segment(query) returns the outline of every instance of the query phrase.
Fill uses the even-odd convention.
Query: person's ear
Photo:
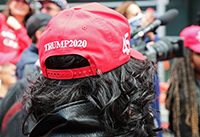
[[[37,41],[38,41],[42,33],[42,31],[38,30],[35,32],[35,35],[37,39]]]

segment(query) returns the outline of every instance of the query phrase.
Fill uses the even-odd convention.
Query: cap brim
[[[200,43],[188,46],[189,48],[195,52],[200,53],[200,44],[198,44]]]
[[[139,60],[145,60],[145,56],[143,54],[138,51],[134,49],[130,48],[130,53],[132,58]]]
[[[11,52],[7,53],[0,53],[0,65],[2,65],[8,62],[10,62],[17,56],[17,52]]]

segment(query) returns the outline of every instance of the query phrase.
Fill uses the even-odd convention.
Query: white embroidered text
[[[85,40],[78,40],[74,39],[76,40],[63,40],[59,42],[60,41],[55,41],[48,43],[44,45],[45,51],[47,51],[60,48],[67,48],[67,47],[71,48],[75,47],[79,48],[83,48],[87,47],[87,41]]]
[[[129,34],[130,33],[126,33],[124,36],[123,41],[123,52],[125,55],[125,52],[128,56],[130,52],[130,42],[128,38]]]

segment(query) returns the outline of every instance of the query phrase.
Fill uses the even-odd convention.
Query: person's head
[[[154,132],[151,130],[154,129],[151,111],[149,104],[155,98],[155,93],[153,90],[153,80],[155,72],[155,68],[152,62],[145,60],[145,57],[139,52],[130,48],[130,28],[127,19],[119,13],[98,3],[90,3],[82,5],[76,6],[60,12],[51,19],[47,27],[41,36],[39,42],[39,56],[42,73],[36,79],[30,87],[28,95],[24,95],[25,106],[30,103],[31,104],[27,109],[29,110],[29,114],[33,114],[35,119],[38,121],[45,115],[61,105],[83,100],[90,102],[100,111],[97,114],[101,123],[106,130],[115,135],[126,132],[130,132],[134,128],[141,131],[143,126],[145,133],[153,136]]]
[[[38,0],[42,5],[41,9],[39,10],[43,13],[47,13],[53,17],[54,16],[59,12],[62,10],[66,9],[68,8],[68,4],[66,0]]]
[[[6,17],[11,16],[13,16],[17,18],[24,18],[23,21],[24,25],[26,21],[31,15],[32,15],[34,11],[31,7],[30,5],[30,3],[31,5],[30,0],[11,0],[7,2],[8,8],[9,9],[5,9],[3,12]]]
[[[127,1],[123,2],[120,6],[116,7],[116,9],[114,9],[123,15],[128,19],[132,18],[132,17],[136,16],[140,13],[142,13],[141,9],[140,8],[135,2],[131,1]]]
[[[184,38],[184,43],[185,47],[187,47],[192,50],[191,56],[192,62],[192,66],[194,69],[194,71],[196,75],[200,75],[200,60],[199,62],[200,58],[200,26],[197,26],[193,25],[188,27],[187,27],[181,31],[180,36]]]
[[[51,16],[49,14],[45,13],[37,13],[33,15],[27,20],[26,26],[27,32],[30,38],[31,38],[33,43],[37,44],[39,39],[39,38],[45,29],[48,23],[51,18]]]

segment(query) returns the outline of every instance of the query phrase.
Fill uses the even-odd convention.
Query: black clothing
[[[90,103],[82,103],[84,104],[73,105],[66,108],[62,109],[58,112],[47,115],[41,120],[39,121],[32,131],[29,137],[113,137],[109,133],[105,131],[105,129],[102,125],[98,119],[98,114],[99,110],[96,108]],[[134,131],[133,132],[126,134],[120,135],[117,137],[133,137],[134,135]],[[147,137],[147,136],[144,132],[144,135],[139,137]]]
[[[21,55],[21,59],[17,62],[16,67],[17,65],[17,71],[16,69],[17,77],[20,79],[22,79],[24,76],[25,78],[26,72],[23,72],[27,69],[25,68],[26,66],[27,65],[31,65],[32,68],[28,70],[28,72],[33,71],[33,72],[37,71],[33,69],[35,68],[34,66],[35,62],[39,59],[38,50],[38,49],[34,43],[32,43],[29,48],[28,48],[24,51],[23,51]]]
[[[4,97],[0,106],[0,137],[28,137],[24,135],[23,136],[22,129],[22,124],[24,120],[24,114],[22,110],[17,113],[11,117],[11,118],[8,122],[6,126],[4,134],[2,134],[2,122],[4,118],[5,115],[8,111],[15,103],[19,101],[20,98],[24,91],[25,85],[26,87],[28,83],[26,79],[24,78],[20,80],[19,80],[13,85],[10,87],[5,97]],[[25,126],[26,130],[30,131],[32,128],[34,124],[32,121],[28,121]]]

